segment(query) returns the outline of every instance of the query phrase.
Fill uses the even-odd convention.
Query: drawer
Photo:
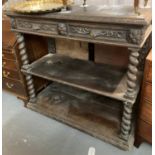
[[[2,84],[3,89],[7,90],[13,93],[17,94],[17,96],[27,96],[26,93],[26,91],[23,84],[20,82],[15,80],[4,78],[3,77],[2,81],[3,79]]]
[[[152,103],[152,84],[151,84],[147,82],[144,83],[143,92],[143,98],[146,99]]]
[[[55,22],[49,22],[45,23],[45,21],[38,21],[34,20],[36,21],[22,19],[18,19],[16,22],[17,26],[18,29],[26,31],[39,33],[52,34],[57,34],[57,23]]]
[[[9,53],[15,53],[14,50],[15,49],[6,49],[2,47],[2,52]]]
[[[5,59],[3,59],[2,62],[2,67],[5,68],[13,70],[18,70],[17,64],[16,61]]]
[[[12,78],[10,79],[20,80],[20,73],[17,71],[7,69],[3,68],[2,72],[2,76],[6,78]]]
[[[147,141],[150,143],[152,143],[152,125],[149,124],[143,121],[144,120],[139,120],[138,125],[138,134],[142,137]]]
[[[2,57],[3,59],[7,59],[16,60],[15,54],[10,52],[4,52],[3,50]]]
[[[14,22],[16,23],[14,29],[22,30],[22,31],[34,34],[35,32],[35,34],[52,35],[60,37],[67,37],[75,39],[73,40],[79,39],[90,40],[100,41],[98,42],[107,41],[115,42],[119,43],[120,42],[121,44],[127,42],[133,43],[132,38],[130,40],[129,34],[128,36],[128,31],[127,29],[121,30],[123,29],[119,27],[121,26],[112,26],[109,28],[110,27],[106,24],[104,24],[96,26],[96,24],[81,23],[69,22],[59,22],[55,20],[49,22],[40,20],[34,20],[36,21],[25,19],[19,18]]]
[[[140,114],[140,118],[145,121],[151,124],[152,124],[152,104],[150,104],[147,100],[143,100],[142,102],[141,100],[141,107],[140,111],[141,109]]]
[[[70,37],[77,38],[89,39],[99,41],[108,41],[115,42],[117,39],[117,42],[128,42],[126,30],[119,29],[121,28],[119,27],[113,27],[109,28],[109,26],[105,25],[95,25],[83,24],[75,23],[77,24],[72,23],[68,23],[66,26],[66,30],[68,27],[68,31],[66,31]],[[63,33],[62,28],[65,27],[65,24],[60,23],[59,25],[58,23],[58,34],[62,35]]]

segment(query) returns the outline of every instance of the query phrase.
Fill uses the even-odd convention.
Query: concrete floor
[[[152,146],[144,142],[139,148],[140,149],[134,148],[131,152],[121,150],[111,145],[90,136],[77,130],[51,119],[23,107],[23,103],[14,96],[8,93],[3,91],[3,121],[2,126],[3,124],[3,155],[87,155],[89,147],[95,147],[96,151],[96,155],[152,155]]]

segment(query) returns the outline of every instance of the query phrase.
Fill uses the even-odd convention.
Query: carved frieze
[[[84,27],[70,26],[70,32],[73,33],[78,34],[87,35],[91,33],[91,29]]]
[[[98,29],[86,27],[74,26],[70,25],[72,26],[69,26],[69,33],[70,33],[75,36],[78,35],[85,37],[88,37],[94,39],[102,39],[117,40],[117,41],[119,40],[123,41],[121,40],[126,40],[126,31],[122,30],[118,30],[109,28],[110,29],[104,28],[106,29],[102,28],[102,29],[100,28]]]
[[[19,21],[21,20],[17,20],[17,28],[27,29],[31,29],[32,27],[32,23],[31,23],[27,21],[21,21],[23,20]]]
[[[41,30],[46,31],[54,32],[55,31],[56,33],[56,25],[46,24],[41,24],[40,27]]]
[[[98,38],[103,39],[101,38],[105,39],[104,38],[106,39],[115,40],[123,40],[124,39],[125,41],[126,36],[126,32],[125,31],[117,30],[106,29],[102,30],[93,30],[91,31],[91,35],[92,37],[97,39]]]
[[[12,18],[12,28],[26,31],[30,32],[34,32],[47,34],[51,34],[65,36],[70,36],[71,38],[78,39],[82,37],[84,39],[92,39],[92,41],[108,41],[121,44],[123,45],[124,43],[138,45],[142,42],[144,34],[145,29],[141,28],[135,28],[119,27],[115,26],[109,27],[102,25],[104,26],[97,27],[93,24],[94,25],[86,25],[78,23],[77,22],[77,26],[75,22],[74,24],[65,22],[66,23],[61,23],[53,21],[47,23],[47,22],[36,21],[30,20],[16,19],[16,21],[15,22]]]
[[[40,21],[40,23],[29,21],[17,20],[17,28],[19,29],[23,29],[35,32],[35,31],[42,32],[47,32],[56,34],[55,33],[57,32],[56,25],[57,24],[53,24],[47,23],[49,24],[45,23],[41,23]]]

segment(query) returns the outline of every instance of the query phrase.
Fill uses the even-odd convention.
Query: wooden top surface
[[[34,14],[20,14],[8,11],[8,12],[5,13],[9,16],[20,17],[36,18],[43,19],[51,19],[66,20],[77,21],[94,22],[105,23],[124,24],[141,25],[145,25],[150,24],[151,20],[152,20],[151,9],[147,9],[147,8],[138,10],[140,11],[140,15],[135,14],[134,12],[134,8],[132,7],[121,7],[109,8],[102,6],[89,6],[86,8],[85,8],[78,6],[73,6],[71,11],[70,13],[66,13],[58,12],[54,13]]]

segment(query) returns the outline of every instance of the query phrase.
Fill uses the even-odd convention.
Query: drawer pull
[[[3,53],[2,55],[3,59],[5,55]]]
[[[12,87],[13,89],[14,84],[9,84],[7,81],[6,86],[11,89]]]
[[[2,66],[4,67],[6,64],[6,62],[3,62]]]
[[[10,72],[3,71],[3,75],[4,77],[8,77],[10,74]]]

